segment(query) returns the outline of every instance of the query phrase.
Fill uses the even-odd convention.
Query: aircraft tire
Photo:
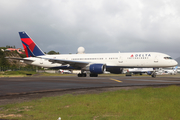
[[[98,74],[90,74],[90,77],[98,77]]]
[[[81,77],[86,77],[87,76],[86,73],[82,73],[81,75],[80,73],[76,76]]]
[[[152,76],[154,79],[156,77],[156,73],[153,73]]]
[[[76,76],[81,77],[82,77],[82,74],[79,74]]]
[[[86,77],[87,76],[85,72],[84,74],[83,72],[82,77]]]

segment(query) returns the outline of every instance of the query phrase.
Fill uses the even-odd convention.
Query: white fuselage
[[[83,62],[96,63],[106,64],[106,66],[118,66],[124,68],[135,68],[142,67],[140,68],[157,67],[167,67],[176,66],[177,64],[177,62],[175,60],[171,59],[169,55],[161,53],[155,52],[140,52],[136,53],[135,52],[131,53],[106,53],[88,54],[76,54],[52,55],[46,55],[35,57],[29,57],[24,59],[35,60],[32,62],[24,61],[28,64],[44,67],[49,68],[68,65],[66,64],[62,64],[49,62],[49,60],[43,58],[48,58],[57,59],[67,60]],[[42,58],[40,58],[41,56]]]

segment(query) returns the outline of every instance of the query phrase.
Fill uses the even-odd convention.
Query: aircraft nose
[[[175,60],[173,60],[172,64],[173,62],[173,66],[177,66],[178,64],[179,63]]]

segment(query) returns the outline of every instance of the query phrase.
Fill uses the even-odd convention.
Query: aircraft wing
[[[49,62],[62,64],[63,65],[67,65],[67,64],[73,67],[78,68],[80,68],[78,67],[82,68],[88,65],[90,62],[77,61],[71,60],[58,59],[48,58],[40,57],[43,59],[47,59]]]

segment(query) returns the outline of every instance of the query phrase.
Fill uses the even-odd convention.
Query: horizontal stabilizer
[[[10,57],[4,57],[7,59],[11,59],[20,60],[33,62],[35,60],[26,59],[22,58]]]

